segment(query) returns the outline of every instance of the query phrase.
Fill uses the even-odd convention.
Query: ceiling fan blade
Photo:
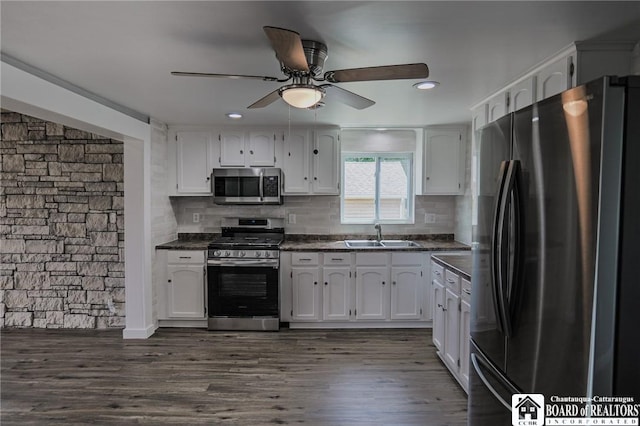
[[[280,99],[279,89],[277,89],[247,107],[248,109],[261,108],[265,107],[269,105],[279,99]]]
[[[279,61],[287,68],[291,70],[302,71],[308,72],[309,70],[302,43],[300,36],[297,32],[285,29],[275,27],[265,26],[263,28],[266,34],[269,39]]]
[[[359,110],[367,108],[375,104],[374,101],[364,97],[352,92],[330,84],[324,84],[319,86],[323,88],[326,92],[326,96],[330,99],[334,99]]]
[[[245,75],[227,74],[205,73],[189,72],[181,72],[175,71],[170,73],[172,74],[170,75],[179,76],[204,77],[220,78],[239,79],[257,79],[265,81],[278,81],[278,79],[274,77],[262,76]]]
[[[325,72],[324,80],[334,83],[381,80],[410,79],[427,78],[429,74],[429,70],[426,64],[422,63],[414,64],[392,65],[384,66],[370,67],[338,70]]]

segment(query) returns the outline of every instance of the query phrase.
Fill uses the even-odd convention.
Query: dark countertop
[[[349,237],[335,236],[337,239],[329,239],[326,237],[320,239],[316,236],[311,236],[306,240],[304,236],[297,235],[290,240],[288,239],[281,245],[280,250],[285,251],[306,251],[310,252],[327,251],[356,251],[360,252],[369,251],[437,251],[470,250],[470,246],[451,240],[444,240],[440,238],[434,238],[424,235],[420,237],[413,235],[406,238],[418,243],[421,247],[395,248],[347,248],[343,240]],[[179,234],[179,238],[173,241],[158,245],[154,248],[161,250],[206,250],[208,245],[216,236],[215,234]]]
[[[335,251],[350,251],[364,252],[387,251],[440,251],[463,250],[470,250],[470,246],[454,241],[426,240],[417,239],[413,239],[416,243],[420,244],[420,247],[393,248],[383,247],[361,248],[347,248],[343,240],[333,241],[329,240],[321,241],[285,241],[280,248],[281,251],[306,251],[310,252]]]
[[[444,265],[453,269],[469,278],[471,277],[472,265],[472,257],[470,253],[469,254],[453,255],[441,255],[435,254],[431,256],[434,260]]]

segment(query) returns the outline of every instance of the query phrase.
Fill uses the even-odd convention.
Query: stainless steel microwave
[[[281,169],[277,168],[228,168],[224,169],[212,169],[213,184],[214,203],[219,204],[282,204],[281,187],[282,182]]]

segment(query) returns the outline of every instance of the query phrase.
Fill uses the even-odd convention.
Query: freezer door
[[[507,375],[521,390],[549,395],[587,395],[590,341],[597,237],[603,95],[602,84],[582,86],[538,103],[514,114],[513,160],[520,163],[521,222],[525,225],[521,243],[523,264],[521,279],[513,283],[515,292],[519,291],[521,296],[513,300],[512,335],[507,342]]]
[[[512,422],[510,407],[513,393],[520,393],[484,356],[472,340],[471,347],[471,359],[468,406],[468,426],[510,426]]]
[[[499,206],[498,202],[506,171],[503,162],[509,159],[511,140],[511,114],[491,123],[479,130],[474,156],[478,173],[474,195],[477,208],[477,223],[473,229],[473,238],[472,251],[473,257],[471,319],[471,335],[482,350],[496,365],[503,369],[505,360],[505,339],[497,312],[496,285],[492,272],[492,265],[495,257],[493,241],[496,227],[496,217]]]

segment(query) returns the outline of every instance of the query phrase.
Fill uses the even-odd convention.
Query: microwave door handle
[[[263,201],[264,197],[264,186],[263,188],[264,182],[264,169],[260,169],[259,178],[259,193],[260,201]]]

